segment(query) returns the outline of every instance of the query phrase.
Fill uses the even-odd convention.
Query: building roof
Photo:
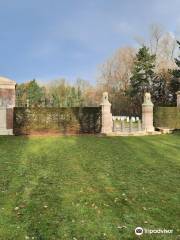
[[[5,77],[0,76],[0,85],[14,85],[17,83],[13,80],[9,79]]]

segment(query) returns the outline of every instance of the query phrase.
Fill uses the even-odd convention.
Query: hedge
[[[161,127],[173,129],[180,129],[180,108],[174,107],[156,107],[154,113],[154,126],[157,127]]]
[[[85,107],[81,108],[77,107],[69,108],[34,108],[16,107],[14,110],[14,135],[29,134],[42,132],[47,132],[65,134],[71,134],[92,133],[99,133],[101,130],[101,107]]]

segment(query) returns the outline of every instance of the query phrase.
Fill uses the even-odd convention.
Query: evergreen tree
[[[17,106],[26,106],[27,102],[28,99],[30,106],[39,106],[44,104],[42,102],[44,98],[44,102],[45,100],[45,88],[39,86],[35,79],[31,81],[30,82],[18,84],[16,87],[16,100]]]
[[[16,106],[21,107],[19,106],[23,107],[21,106],[26,106],[27,102],[27,84],[25,83],[20,83],[22,84],[17,84],[16,87]]]
[[[34,79],[28,83],[27,86],[27,99],[29,100],[30,106],[36,106],[40,104],[41,104],[42,98],[44,97],[43,88],[39,86],[35,79]]]
[[[176,101],[176,92],[180,90],[180,55],[179,57],[175,59],[176,65],[177,65],[177,69],[173,70],[172,73],[172,78],[170,82],[170,91],[172,95],[172,103],[175,103]],[[179,50],[180,48],[180,41],[177,41],[178,46],[179,44]]]
[[[170,91],[169,93],[168,83],[166,79],[163,75],[164,74],[158,74],[153,80],[152,84],[152,88],[151,93],[153,103],[158,106],[168,106],[170,103]]]
[[[132,72],[132,76],[130,80],[131,88],[130,93],[131,91],[131,96],[134,97],[138,98],[138,99],[141,103],[145,92],[149,92],[150,91],[152,86],[152,82],[155,76],[154,72],[155,64],[155,55],[151,55],[149,52],[149,49],[145,46],[141,47],[136,55],[135,61],[134,63],[134,67]]]

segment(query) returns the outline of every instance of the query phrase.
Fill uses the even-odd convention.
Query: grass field
[[[173,135],[138,137],[98,137],[94,136],[66,137],[0,137],[0,240],[22,240],[27,239],[50,240],[105,240],[138,239],[134,233],[135,227],[139,226],[149,229],[173,229],[174,233],[170,235],[151,235],[145,234],[139,239],[176,239],[180,232],[180,134]]]

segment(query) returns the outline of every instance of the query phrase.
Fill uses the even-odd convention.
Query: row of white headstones
[[[112,116],[112,120],[114,121],[118,120],[116,121],[123,121],[130,122],[131,119],[131,122],[136,122],[140,120],[140,118],[139,117],[135,117],[123,116]]]

